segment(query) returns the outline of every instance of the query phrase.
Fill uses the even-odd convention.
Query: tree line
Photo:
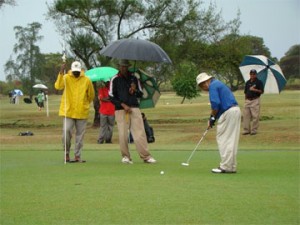
[[[195,0],[149,0],[145,1],[137,0],[55,0],[48,8],[47,17],[54,22],[65,42],[69,66],[73,60],[78,59],[89,69],[99,66],[116,66],[116,60],[99,55],[100,50],[115,40],[126,38],[137,38],[150,40],[163,48],[173,61],[172,65],[139,62],[138,66],[155,75],[158,85],[169,83],[179,96],[189,99],[197,96],[197,90],[195,86],[195,77],[201,71],[206,71],[224,81],[233,91],[245,83],[239,70],[239,65],[245,55],[264,55],[280,65],[287,79],[292,78],[299,78],[299,45],[292,46],[282,59],[273,58],[269,50],[261,37],[240,34],[240,12],[238,11],[235,19],[227,22],[223,20],[221,12],[216,10],[216,6],[212,3],[205,9],[202,2]],[[39,33],[42,27],[40,23],[34,22],[25,27],[18,26],[14,27],[17,42],[14,47],[13,54],[5,65],[6,81],[11,84],[15,81],[19,81],[22,85],[24,92],[32,96],[35,91],[31,88],[35,83],[40,82],[48,86],[50,92],[54,93],[53,85],[62,62],[61,57],[63,53],[55,53],[45,54],[41,53],[38,44],[43,38]]]

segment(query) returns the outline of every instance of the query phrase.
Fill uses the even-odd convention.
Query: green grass
[[[144,164],[138,157],[134,145],[130,145],[134,165],[121,165],[116,126],[112,145],[97,145],[96,141],[99,130],[91,127],[93,115],[92,110],[84,144],[83,157],[88,162],[84,164],[64,164],[61,140],[62,119],[57,116],[59,96],[50,96],[50,116],[46,117],[46,112],[38,112],[35,105],[10,105],[5,97],[0,98],[0,139],[1,143],[0,200],[1,211],[0,224],[7,225],[59,224],[66,225],[76,224],[80,225],[117,224],[139,225],[146,224],[174,224],[183,225],[187,224],[292,225],[300,224],[299,191],[300,184],[299,155],[300,133],[299,124],[300,106],[299,91],[285,91],[279,95],[264,95],[262,99],[262,110],[259,134],[255,136],[241,136],[238,157],[238,174],[211,174],[210,169],[218,165],[219,159],[215,137],[215,129],[210,130],[192,159],[188,168],[180,165],[186,161],[205,129],[209,108],[207,95],[203,94],[196,99],[180,104],[181,99],[172,93],[163,93],[156,108],[144,110],[155,132],[156,142],[149,145],[151,153],[159,162],[153,165]],[[18,132],[31,130],[35,136],[27,137],[19,137]],[[234,93],[243,107],[242,92]],[[161,176],[160,171],[166,172]]]

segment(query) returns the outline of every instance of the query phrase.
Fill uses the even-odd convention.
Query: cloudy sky
[[[222,16],[226,22],[236,17],[238,8],[241,13],[241,34],[247,34],[255,36],[262,37],[266,46],[270,49],[272,56],[281,59],[292,45],[300,44],[300,0],[212,0],[216,5],[219,10],[222,10]],[[13,51],[13,47],[16,42],[13,26],[20,26],[24,27],[33,22],[38,22],[43,25],[40,34],[45,37],[39,44],[42,53],[54,53],[62,51],[62,39],[58,34],[53,23],[46,20],[45,15],[47,11],[46,3],[50,4],[54,0],[16,0],[18,6],[5,6],[0,9],[0,25],[2,32],[0,36],[0,80],[5,81],[4,64],[9,58]],[[210,0],[203,0],[207,7]]]

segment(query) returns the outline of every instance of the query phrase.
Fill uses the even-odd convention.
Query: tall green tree
[[[212,73],[217,77],[225,82],[233,91],[237,90],[240,86],[244,85],[244,80],[239,70],[239,66],[243,59],[244,55],[265,55],[266,57],[270,57],[270,52],[268,48],[264,44],[263,39],[258,37],[246,35],[247,36],[242,36],[238,34],[232,33],[225,36],[218,42],[210,46],[213,50],[214,54],[214,63],[212,67]]]
[[[44,62],[44,59],[37,44],[43,37],[38,33],[42,27],[41,23],[33,22],[26,27],[18,26],[14,26],[15,35],[17,42],[14,46],[13,50],[16,57],[15,59],[11,58],[6,62],[5,67],[5,71],[7,75],[8,80],[18,79],[22,82],[23,86],[25,92],[29,93],[31,99],[33,94],[33,89],[32,87],[35,83],[37,78],[42,74],[42,66]]]
[[[48,88],[48,92],[51,93],[57,93],[58,91],[54,89],[54,84],[57,78],[58,73],[60,70],[60,69],[62,62],[62,55],[59,53],[51,53],[47,54],[43,54],[43,56],[45,59],[45,63],[44,63],[42,68],[43,70],[43,72],[40,77],[40,83],[45,84]],[[66,64],[67,62],[68,67],[70,67],[71,61],[69,60],[67,60]]]
[[[176,71],[175,75],[172,80],[172,85],[177,95],[183,97],[181,104],[183,104],[185,100],[186,99],[190,99],[194,98],[199,95],[196,86],[196,77],[198,73],[198,71],[197,66],[190,62],[182,62]]]
[[[295,78],[300,78],[300,45],[293,45],[285,54],[285,56],[281,58],[279,64],[286,78],[286,79]]]
[[[0,0],[0,9],[6,5],[10,5],[15,6],[16,5],[16,1],[14,0]]]
[[[55,21],[62,34],[69,46],[69,53],[74,54],[83,61],[88,69],[97,65],[110,65],[110,59],[99,55],[99,50],[118,39],[127,38],[133,38],[150,39],[162,46],[168,53],[178,44],[178,40],[182,41],[186,36],[191,35],[195,38],[200,34],[202,39],[213,37],[208,33],[213,33],[215,29],[209,29],[209,23],[213,21],[212,16],[208,13],[201,17],[203,11],[199,11],[200,2],[196,0],[150,0],[146,1],[134,0],[75,0],[56,0],[50,5],[48,15]],[[168,80],[173,71],[165,65],[155,65],[154,62],[151,66],[151,71],[157,75],[158,83]],[[202,18],[202,23],[197,23],[199,18]],[[205,27],[196,27],[199,25],[205,25]],[[170,38],[164,38],[166,34]]]

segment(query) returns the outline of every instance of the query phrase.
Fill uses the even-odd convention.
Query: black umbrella
[[[157,62],[172,63],[171,59],[169,57],[163,49],[158,45],[152,42],[146,40],[136,39],[122,39],[114,42],[102,49],[100,52],[102,55],[118,59],[137,60],[144,61]]]

